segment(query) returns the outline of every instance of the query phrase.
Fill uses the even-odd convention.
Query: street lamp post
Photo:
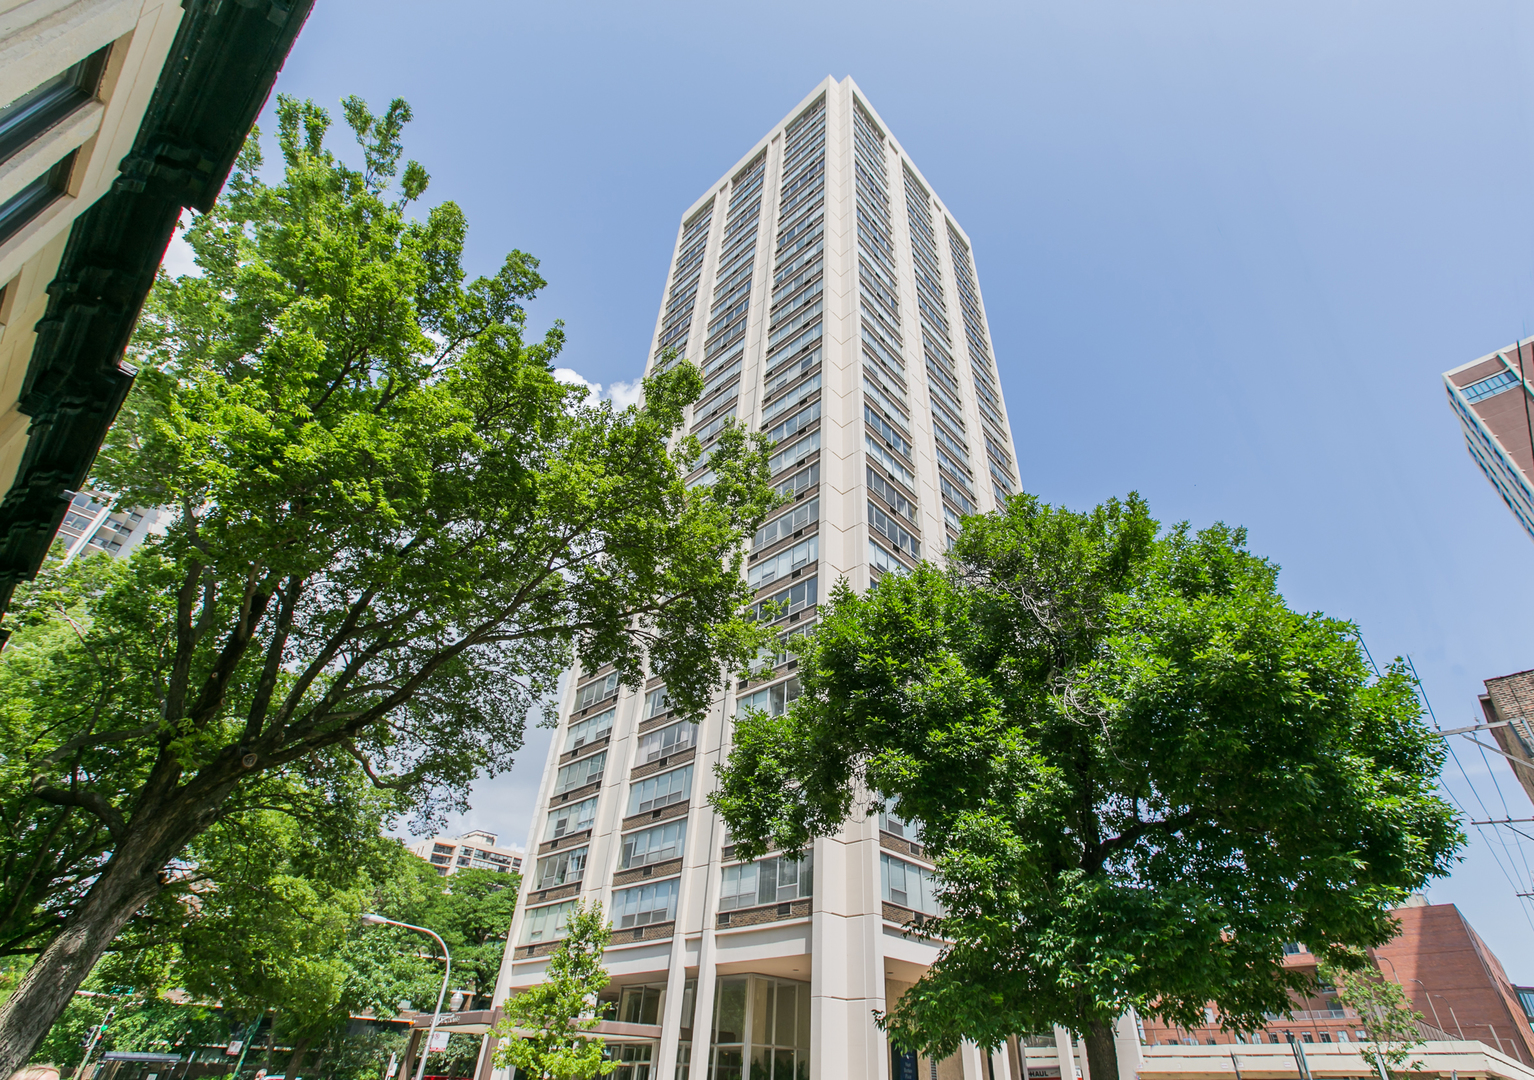
[[[368,913],[361,916],[362,923],[372,925],[392,925],[416,931],[430,936],[442,950],[445,960],[445,969],[442,984],[425,1045],[421,1054],[416,1076],[416,1080],[423,1080],[426,1061],[442,1010],[442,1006],[450,978],[451,964],[450,954],[442,938],[430,929],[386,918],[376,914]]]

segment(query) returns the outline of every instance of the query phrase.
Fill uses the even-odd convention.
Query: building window
[[[563,903],[530,909],[526,911],[521,939],[522,944],[531,944],[545,941],[552,941],[565,936],[568,917],[575,907],[576,902],[572,900]]]
[[[561,806],[550,810],[543,841],[547,842],[570,834],[585,831],[593,826],[598,799],[595,795],[577,803]]]
[[[675,878],[657,883],[650,883],[613,892],[612,913],[614,926],[621,929],[669,921],[674,918],[680,879]]]
[[[808,984],[755,976],[718,979],[716,989],[709,1078],[739,1080],[746,1076],[763,1080],[794,1080],[808,1075],[810,1051],[810,988]]]
[[[627,814],[632,815],[657,809],[686,800],[689,794],[693,766],[689,764],[685,767],[645,778],[632,784]]]
[[[575,707],[577,711],[585,709],[596,703],[616,694],[619,680],[618,672],[611,672],[604,678],[588,684],[579,689]]]
[[[107,46],[0,108],[0,162],[8,160],[32,141],[95,97],[110,46]]]
[[[605,750],[562,767],[557,773],[553,794],[557,796],[566,792],[601,780],[605,766],[607,752]]]
[[[694,722],[684,720],[642,735],[639,740],[637,763],[642,764],[673,755],[693,747],[696,743],[698,727]]]
[[[1471,384],[1460,390],[1466,401],[1472,404],[1489,397],[1502,393],[1518,384],[1519,380],[1516,374],[1506,369],[1494,375]]]
[[[669,710],[671,705],[666,688],[662,686],[648,692],[646,697],[645,718],[649,719]]]
[[[879,828],[883,831],[902,838],[913,838],[916,831],[903,819],[886,809],[881,809],[879,816]]]
[[[624,837],[620,867],[622,869],[653,864],[681,857],[686,835],[686,819],[677,819]]]
[[[652,1043],[641,1043],[637,1044],[609,1044],[604,1050],[605,1060],[618,1062],[618,1067],[610,1074],[610,1080],[652,1080],[651,1065],[654,1048]],[[659,1023],[655,1019],[648,1023]]]
[[[55,201],[66,195],[77,152],[72,150],[46,173],[23,188],[0,206],[0,243],[7,241]]]
[[[795,677],[762,689],[750,694],[741,696],[737,699],[736,716],[743,716],[750,709],[760,710],[770,716],[782,715],[788,706],[800,695],[801,687],[799,679]]]
[[[564,749],[566,754],[586,744],[592,743],[610,733],[615,720],[616,709],[612,708],[592,717],[581,719],[570,725]]]
[[[881,852],[881,888],[883,899],[893,904],[928,914],[942,916],[945,912],[937,897],[937,881],[934,871]]]
[[[807,898],[812,895],[813,876],[812,853],[807,851],[800,860],[789,860],[780,856],[724,868],[722,874],[720,910],[724,911]]]
[[[556,887],[582,880],[586,863],[588,848],[585,846],[549,855],[539,860],[535,877],[534,889],[544,889]]]

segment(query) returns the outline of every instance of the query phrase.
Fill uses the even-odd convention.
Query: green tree
[[[743,618],[742,544],[773,503],[763,446],[733,426],[710,449],[711,483],[689,488],[684,478],[703,462],[696,439],[673,439],[702,384],[697,368],[681,363],[646,380],[643,406],[617,410],[553,378],[563,328],[527,344],[523,304],[543,283],[530,256],[514,251],[496,274],[466,283],[461,263],[466,221],[452,202],[411,217],[428,179],[419,163],[402,164],[403,101],[376,117],[355,97],[344,104],[366,165],[352,170],[323,147],[330,117],[315,105],[282,98],[276,112],[285,175],[277,185],[260,180],[258,140],[251,140],[220,204],[187,231],[203,276],[157,282],[130,354],[141,374],[99,458],[95,480],[127,503],[174,508],[166,536],[137,550],[120,577],[95,591],[40,675],[21,743],[3,747],[10,790],[0,801],[26,800],[37,831],[95,830],[99,845],[61,922],[34,929],[38,958],[0,1010],[0,1074],[23,1062],[119,931],[172,881],[171,863],[270,769],[349,758],[377,784],[408,792],[431,810],[459,803],[473,776],[507,768],[521,744],[526,717],[575,658],[589,670],[611,663],[635,689],[646,672],[662,675],[681,710],[699,713],[719,687],[723,668],[741,667],[762,643],[761,630]],[[19,909],[36,910],[54,890],[44,868],[27,888]],[[16,628],[13,647],[46,627]]]
[[[1340,1003],[1356,1011],[1366,1034],[1369,1052],[1390,1077],[1421,1070],[1422,1062],[1412,1058],[1412,1052],[1423,1045],[1420,1025],[1425,1018],[1412,1008],[1410,998],[1399,984],[1386,979],[1361,956],[1356,956],[1348,966],[1322,964],[1318,970],[1319,976],[1336,986]]]
[[[520,882],[520,874],[474,869],[463,869],[441,880],[441,888],[417,921],[432,928],[442,936],[453,957],[454,986],[467,990],[479,1004],[470,1007],[489,1007],[506,945],[506,938],[515,910]]]
[[[1462,838],[1451,809],[1434,794],[1443,750],[1422,723],[1412,681],[1398,668],[1372,679],[1351,624],[1290,609],[1276,589],[1277,566],[1248,552],[1241,529],[1161,529],[1139,497],[1077,513],[1018,496],[1000,513],[969,518],[946,564],[883,577],[864,597],[838,586],[801,656],[802,696],[785,716],[740,719],[715,801],[744,859],[759,856],[770,841],[788,852],[838,830],[854,811],[884,804],[915,825],[937,864],[945,913],[925,930],[945,946],[938,960],[880,1021],[898,1044],[944,1058],[965,1038],[993,1048],[1008,1036],[1062,1025],[1084,1035],[1093,1076],[1117,1075],[1111,1025],[1129,1006],[1184,1028],[1199,1025],[1211,1000],[1227,1026],[1252,1031],[1309,981],[1283,967],[1283,943],[1302,939],[1327,960],[1392,937],[1389,909],[1430,878],[1447,872]]]
[[[599,903],[588,909],[578,905],[568,916],[565,937],[550,955],[544,980],[506,1001],[504,1019],[491,1033],[503,1043],[494,1055],[497,1067],[513,1066],[523,1075],[539,1080],[587,1080],[613,1072],[618,1063],[604,1060],[605,1042],[599,1037],[586,1034],[597,1025],[597,996],[611,980],[600,962],[610,938],[610,928]]]

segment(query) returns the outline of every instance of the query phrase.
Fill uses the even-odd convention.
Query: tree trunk
[[[211,816],[200,812],[202,807],[175,807],[164,812],[135,815],[148,824],[135,828],[131,825],[87,894],[23,978],[15,992],[0,1007],[0,1076],[9,1076],[29,1059],[107,948],[132,917],[164,887],[160,874],[165,866],[202,829]]]
[[[1111,1022],[1100,1020],[1091,1020],[1087,1026],[1083,1039],[1087,1053],[1089,1080],[1119,1080],[1118,1062],[1115,1041],[1115,1025]]]
[[[285,1080],[294,1080],[299,1074],[303,1058],[312,1040],[307,1037],[303,1037],[296,1040],[292,1055],[289,1060],[285,1074]]]

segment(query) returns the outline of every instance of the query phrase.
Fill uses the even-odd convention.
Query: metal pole
[[[418,1066],[416,1080],[422,1080],[428,1055],[431,1051],[431,1042],[436,1030],[442,1010],[442,1006],[450,978],[451,962],[450,954],[442,938],[430,929],[389,919],[375,914],[364,914],[361,919],[365,924],[376,925],[391,925],[413,930],[431,936],[442,950],[445,961],[444,975],[436,1006]]]
[[[1462,1027],[1457,1019],[1457,1016],[1452,1006],[1453,1005],[1448,1006],[1451,1016],[1455,1021],[1457,1031],[1461,1040],[1465,1040]]]
[[[1424,992],[1435,1018],[1435,1024],[1440,1031],[1445,1031],[1436,1012],[1436,1007],[1432,1002],[1433,995],[1426,989],[1426,985],[1422,980],[1414,978],[1412,981],[1416,982],[1423,986]]]
[[[248,1053],[250,1046],[259,1030],[260,1025],[264,1019],[267,1010],[264,1006],[256,1020],[252,1022],[247,1032],[237,1061],[231,1074],[232,1080],[238,1080],[239,1072]]]
[[[85,1050],[81,1063],[77,1067],[74,1074],[75,1080],[82,1080],[85,1074],[85,1068],[96,1045],[106,1029],[108,1023],[112,1018],[115,1012],[115,1005],[109,1007],[101,1022],[98,1024]]]

